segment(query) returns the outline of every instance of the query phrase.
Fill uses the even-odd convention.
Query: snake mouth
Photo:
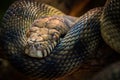
[[[53,42],[49,45],[43,44],[47,42],[36,42],[32,44],[28,44],[28,46],[26,48],[25,53],[30,56],[33,57],[39,58],[43,58],[49,55],[56,45],[58,43],[55,41]]]
[[[39,58],[43,58],[49,55],[51,52],[59,42],[62,35],[63,38],[63,34],[68,31],[66,31],[67,29],[65,28],[67,28],[65,24],[62,21],[62,19],[58,19],[54,17],[45,17],[34,21],[30,28],[27,32],[26,37],[27,35],[27,44],[25,48],[25,54],[27,54],[29,56]],[[64,31],[66,32],[63,32]]]

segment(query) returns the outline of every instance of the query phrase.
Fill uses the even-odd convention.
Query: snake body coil
[[[1,40],[3,48],[4,51],[12,65],[22,72],[33,77],[42,78],[49,78],[58,77],[63,75],[71,71],[75,68],[79,66],[87,57],[99,47],[101,40],[102,42],[101,32],[104,34],[104,28],[100,33],[100,28],[103,24],[102,28],[111,22],[106,23],[107,19],[109,20],[109,15],[107,11],[107,10],[112,8],[113,7],[119,8],[115,9],[117,13],[116,14],[119,19],[117,20],[119,21],[120,14],[119,9],[120,9],[119,5],[120,1],[116,0],[110,0],[110,3],[106,3],[106,6],[110,6],[110,7],[111,8],[107,7],[103,10],[102,8],[96,8],[89,11],[79,18],[78,19],[72,19],[67,17],[65,14],[54,8],[44,4],[40,4],[34,1],[30,0],[22,0],[16,2],[10,6],[3,18],[2,22],[1,33]],[[31,57],[25,54],[25,48],[27,44],[27,38],[26,34],[34,20],[46,16],[55,16],[55,15],[60,17],[61,16],[63,20],[64,18],[64,23],[72,27],[63,38],[54,48],[49,55],[45,57],[40,59],[38,58]],[[71,22],[67,22],[69,18],[73,22],[75,20],[75,24],[71,25]],[[115,46],[115,50],[119,52],[120,50],[120,46],[118,45],[117,44],[118,49],[117,50]],[[120,32],[117,27],[117,36]],[[101,13],[103,16],[102,15],[103,22],[99,21],[101,20]],[[118,5],[113,6],[111,6],[111,4],[115,5],[113,4],[115,3]],[[120,36],[117,41],[120,43]],[[110,17],[114,14],[110,13]],[[105,17],[103,15],[107,14]],[[116,21],[116,23],[120,23],[118,22]],[[106,38],[105,41],[107,42]],[[111,17],[114,18],[116,17]]]
[[[103,39],[105,40],[108,45],[119,53],[120,53],[120,36],[119,38],[120,32],[120,26],[119,28],[120,24],[120,1],[118,0],[114,0],[112,1],[108,0],[108,1],[105,6],[105,8],[102,14],[101,19],[101,31]]]

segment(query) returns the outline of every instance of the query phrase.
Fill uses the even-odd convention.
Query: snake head
[[[58,43],[59,43],[61,36],[63,36],[67,31],[68,30],[66,26],[63,21],[63,19],[59,19],[56,17],[45,17],[35,20],[27,32],[27,44],[25,49],[25,53],[30,56],[32,57],[41,58],[48,56],[57,44]]]

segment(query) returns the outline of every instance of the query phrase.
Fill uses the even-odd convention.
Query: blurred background
[[[117,59],[120,59],[120,55],[116,53],[116,52],[106,45],[105,45],[103,41],[101,48],[93,53],[96,55],[93,57],[89,57],[87,61],[82,64],[79,69],[77,69],[72,73],[70,73],[64,76],[57,79],[55,80],[90,80],[95,74],[103,69],[107,66],[119,60]],[[93,8],[103,6],[105,4],[106,0],[36,0],[36,1],[45,3],[50,5],[56,8],[57,8],[62,11],[68,15],[74,16],[78,16],[77,17],[82,15],[89,10]],[[16,71],[9,63],[6,59],[6,57],[5,57],[1,48],[0,46],[0,80],[34,80],[32,79],[27,77]],[[0,20],[1,20],[5,12],[10,5],[15,1],[17,0],[1,0],[0,3]],[[41,78],[40,80],[42,80]]]

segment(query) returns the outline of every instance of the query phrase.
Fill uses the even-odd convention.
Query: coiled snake
[[[32,0],[19,0],[12,4],[6,12],[3,18],[2,23],[2,27],[0,27],[0,34],[2,46],[4,51],[12,65],[19,70],[25,74],[29,75],[33,77],[42,78],[49,78],[58,77],[63,75],[71,71],[79,66],[87,57],[88,56],[98,48],[103,39],[107,44],[117,52],[120,53],[120,36],[119,38],[120,31],[119,27],[120,23],[120,1],[118,0],[108,0],[103,8],[96,8],[89,11],[82,16],[78,18],[65,15],[65,14],[58,10],[48,5],[42,3],[38,3]]]

